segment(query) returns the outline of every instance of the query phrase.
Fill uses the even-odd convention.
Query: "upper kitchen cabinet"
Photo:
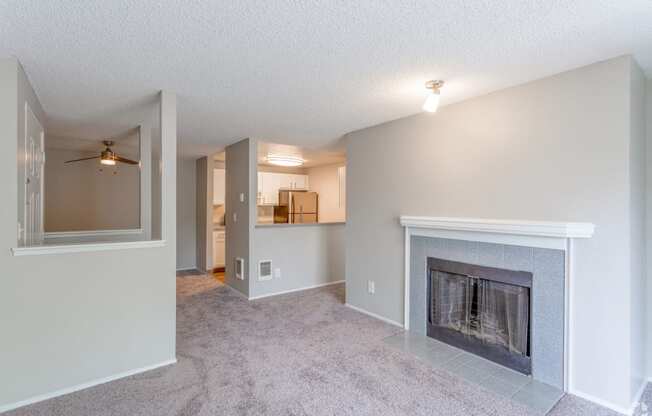
[[[288,188],[293,189],[302,189],[300,190],[306,189],[306,191],[309,187],[309,179],[308,175],[292,174],[289,175],[290,185]]]
[[[258,205],[278,205],[278,193],[279,189],[308,189],[309,185],[308,175],[271,172],[258,172]]]
[[[225,205],[225,169],[214,169],[213,186],[213,205]]]

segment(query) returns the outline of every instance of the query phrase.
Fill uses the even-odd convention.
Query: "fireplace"
[[[426,331],[428,336],[457,347],[528,375],[532,373],[531,346],[531,337],[532,273],[495,268],[428,257],[426,309],[427,313]]]

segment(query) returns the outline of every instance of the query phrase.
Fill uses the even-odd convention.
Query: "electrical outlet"
[[[234,212],[233,215],[233,221],[234,223],[237,222],[237,213]]]
[[[279,268],[275,268],[274,271],[274,278],[280,278],[281,276],[281,269]]]
[[[371,294],[375,294],[375,281],[369,280],[368,283],[368,293]]]
[[[245,198],[245,194],[244,193],[240,193],[240,202],[244,202]]]

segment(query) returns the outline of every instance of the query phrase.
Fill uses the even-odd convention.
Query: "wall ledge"
[[[126,229],[104,230],[71,231],[49,232],[45,232],[44,235],[45,239],[69,238],[78,237],[91,237],[106,236],[129,235],[134,235],[141,234],[145,231],[141,228],[135,229]]]
[[[74,253],[132,249],[164,247],[166,244],[166,240],[148,240],[146,241],[116,242],[96,243],[87,243],[60,245],[47,245],[24,247],[19,247],[11,248],[12,255],[15,256],[41,255]]]

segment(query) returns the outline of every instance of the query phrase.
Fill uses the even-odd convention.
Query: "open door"
[[[44,184],[43,175],[45,158],[44,153],[44,130],[41,124],[27,103],[25,103],[25,155],[25,182],[24,221],[22,232],[23,245],[29,246],[42,244],[44,239],[43,208],[43,188]]]

